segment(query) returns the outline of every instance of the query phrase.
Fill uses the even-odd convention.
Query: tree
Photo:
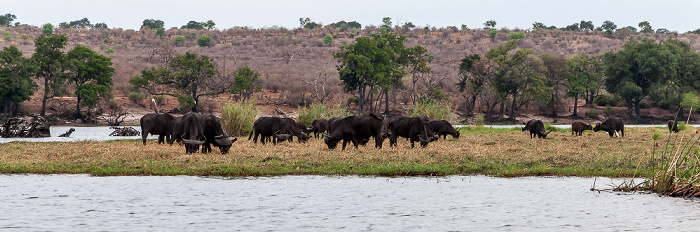
[[[664,28],[660,28],[656,30],[656,34],[667,34],[671,33],[668,29]]]
[[[509,32],[509,40],[512,39],[518,40],[520,39],[524,39],[526,37],[525,32],[521,31],[516,31],[518,32],[512,31],[514,32]]]
[[[536,22],[532,24],[532,29],[535,30],[539,29],[543,28],[541,29],[546,29],[547,27],[547,26],[540,22]]]
[[[92,25],[88,19],[86,18],[84,18],[79,20],[73,21],[72,20],[69,24],[69,27],[72,28],[90,28]]]
[[[181,29],[193,29],[200,30],[204,28],[204,27],[203,23],[194,21],[190,21],[185,25],[181,26],[180,30]]]
[[[520,100],[523,102],[533,97],[541,96],[544,86],[541,74],[541,64],[529,56],[535,52],[529,49],[520,49],[511,55],[510,51],[517,48],[517,40],[509,40],[506,44],[490,50],[486,55],[487,58],[494,62],[497,66],[494,72],[494,77],[492,81],[493,86],[501,95],[502,103],[499,118],[503,118],[505,107],[505,101],[509,95],[512,100],[510,116],[510,120],[515,120],[516,116],[515,111],[518,106],[518,96],[522,96],[527,99]]]
[[[594,30],[595,26],[593,25],[592,21],[584,21],[582,20],[579,25],[580,30],[590,30],[590,31]]]
[[[485,29],[494,29],[496,25],[497,24],[495,20],[489,20],[484,23]]]
[[[68,79],[76,85],[75,95],[77,99],[76,108],[76,114],[78,118],[83,119],[80,109],[80,105],[92,108],[96,106],[99,97],[109,93],[113,84],[112,79],[115,70],[112,66],[111,58],[102,55],[82,45],[77,45],[72,50],[67,53],[68,64],[67,68],[69,76]]]
[[[647,21],[643,21],[639,23],[638,26],[639,27],[641,28],[641,33],[654,33],[654,31],[651,26],[649,22]]]
[[[473,114],[477,98],[484,92],[493,76],[494,72],[494,66],[487,59],[481,59],[480,55],[476,54],[472,54],[464,57],[461,61],[459,68],[461,78],[457,84],[457,90],[460,92],[466,93],[466,105],[467,113]]]
[[[319,28],[323,26],[322,24],[314,22],[311,22],[309,18],[299,18],[300,23],[300,27],[302,28],[309,29]]]
[[[0,52],[0,107],[2,108],[5,115],[14,116],[17,114],[17,106],[22,102],[30,99],[34,92],[38,89],[38,85],[30,78],[34,75],[38,68],[31,60],[22,56],[22,53],[15,45],[3,48]]]
[[[617,29],[617,25],[611,21],[607,20],[601,25],[601,28],[605,30],[605,31],[609,31],[613,32]]]
[[[142,70],[141,75],[132,77],[129,82],[134,88],[146,90],[150,95],[166,95],[176,97],[181,105],[191,106],[193,111],[197,113],[198,109],[197,104],[201,97],[210,96],[215,96],[228,91],[233,83],[226,78],[218,77],[218,72],[212,59],[207,56],[189,52],[184,53],[186,54],[176,56],[168,62],[168,66],[159,66]]]
[[[48,23],[42,26],[42,34],[48,36],[50,36],[53,32],[53,30],[54,26],[52,24]]]
[[[572,116],[576,117],[578,114],[577,110],[579,97],[584,96],[586,104],[590,104],[601,88],[605,69],[601,56],[590,55],[586,53],[574,55],[567,61],[568,70],[567,85],[567,97],[574,97],[574,110]]]
[[[149,28],[152,29],[157,29],[161,28],[164,29],[164,22],[160,20],[150,19],[145,19],[142,24],[141,29],[141,30]]]
[[[428,65],[428,58],[427,49],[419,45],[415,47],[406,48],[406,55],[409,61],[406,63],[406,67],[411,75],[412,89],[412,102],[415,106],[416,102],[416,84],[422,74],[427,73],[431,71],[431,69]]]
[[[12,26],[12,22],[17,18],[15,15],[8,13],[4,15],[0,15],[0,27],[10,27]]]
[[[498,32],[499,31],[495,29],[491,29],[489,33],[489,36],[488,37],[492,40],[490,41],[495,42],[495,39]]]
[[[92,24],[92,28],[97,29],[108,29],[108,27],[106,23],[97,23],[93,25]]]
[[[671,98],[675,98],[677,102],[668,102],[670,106],[676,106],[681,107],[688,106],[680,104],[683,94],[690,93],[696,93],[700,88],[700,53],[696,52],[689,43],[676,40],[667,40],[664,44],[676,58],[678,64],[674,67],[676,76],[670,79],[665,89],[674,89],[678,91],[666,91],[666,101]],[[683,111],[680,109],[678,117],[683,119]],[[668,107],[673,113],[677,109],[674,107]]]
[[[210,37],[206,35],[202,35],[197,38],[197,42],[198,46],[203,47],[211,47],[211,37]]]
[[[547,53],[541,53],[539,56],[542,62],[544,68],[545,86],[549,91],[549,95],[544,98],[545,102],[543,102],[546,108],[550,110],[553,117],[558,117],[558,110],[565,107],[564,99],[562,95],[566,86],[568,74],[567,58],[562,55],[555,55]]]
[[[562,30],[567,31],[578,31],[580,30],[579,23],[575,23],[573,24],[568,26],[564,28],[562,28]]]
[[[215,22],[214,24],[213,20],[208,20],[208,21],[202,24],[205,29],[211,30],[215,28]]]
[[[173,40],[174,44],[179,45],[181,45],[185,43],[186,42],[186,38],[184,36],[180,35],[176,36],[175,36]]]
[[[329,45],[331,45],[333,42],[333,36],[330,34],[326,34],[323,38],[323,40],[324,44]]]
[[[234,83],[229,92],[233,94],[238,94],[240,99],[244,102],[253,94],[262,90],[262,85],[258,83],[259,77],[259,72],[255,71],[247,66],[239,67],[234,73]]]
[[[58,35],[46,36],[40,35],[35,41],[35,52],[32,56],[33,61],[37,64],[39,68],[36,77],[44,79],[44,94],[42,98],[41,116],[46,116],[46,103],[47,99],[52,98],[56,96],[60,96],[65,93],[65,88],[64,83],[66,76],[64,72],[66,64],[66,56],[63,50],[67,44],[68,38],[66,35]]]
[[[633,111],[637,120],[641,118],[640,111],[640,102],[652,91],[651,87],[674,77],[675,67],[677,63],[676,59],[669,50],[668,47],[657,43],[650,39],[644,39],[641,41],[628,41],[623,46],[624,50],[617,52],[609,52],[605,54],[604,59],[606,67],[606,88],[608,92],[615,94],[621,97],[626,101],[630,111]]]

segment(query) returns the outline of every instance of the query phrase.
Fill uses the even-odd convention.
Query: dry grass
[[[387,141],[379,151],[372,146],[329,151],[320,139],[313,139],[307,144],[283,143],[276,146],[257,144],[243,138],[233,144],[229,154],[223,155],[216,151],[212,153],[187,155],[181,146],[159,145],[150,140],[145,147],[138,141],[129,140],[108,142],[40,143],[12,142],[0,145],[0,173],[87,173],[95,175],[208,175],[241,176],[306,174],[346,174],[398,176],[403,175],[426,175],[481,174],[500,176],[550,175],[581,176],[650,176],[656,161],[651,154],[655,144],[651,137],[654,132],[664,133],[665,128],[628,128],[624,138],[611,138],[605,133],[586,133],[582,136],[573,136],[568,132],[553,132],[546,140],[529,138],[527,133],[518,130],[490,129],[464,131],[458,141],[450,138],[431,143],[427,148],[411,149],[408,142],[400,138],[398,147],[390,148]]]

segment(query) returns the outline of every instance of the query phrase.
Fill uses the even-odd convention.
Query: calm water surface
[[[42,142],[72,142],[89,140],[100,141],[123,139],[141,139],[141,136],[109,136],[114,130],[107,126],[85,127],[57,126],[51,126],[50,129],[52,137],[34,138],[0,138],[0,143],[5,143],[15,141]],[[75,128],[75,130],[70,137],[57,137],[67,131],[71,128]],[[147,139],[157,139],[158,137],[150,134]],[[138,126],[131,126],[135,129],[140,132],[141,128]]]
[[[117,230],[154,231],[339,231],[599,231],[700,231],[700,204],[693,200],[663,197],[652,194],[624,194],[590,191],[594,178],[533,177],[521,178],[498,178],[481,176],[419,177],[397,178],[344,176],[294,176],[255,178],[221,178],[180,176],[168,177],[137,176],[117,177],[93,177],[85,175],[0,175],[0,229],[24,231],[113,231]],[[620,179],[598,178],[596,188],[607,188],[610,183],[622,183]]]

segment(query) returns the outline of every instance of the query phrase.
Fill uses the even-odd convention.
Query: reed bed
[[[372,141],[365,147],[329,150],[321,139],[312,139],[307,143],[287,143],[262,145],[243,138],[234,143],[227,155],[221,155],[215,147],[212,154],[186,154],[183,146],[159,144],[150,139],[145,147],[139,140],[123,140],[102,142],[90,141],[67,143],[44,143],[16,142],[0,144],[0,173],[85,173],[95,175],[191,175],[248,176],[301,175],[307,174],[322,175],[373,175],[386,176],[480,174],[505,177],[549,175],[572,176],[652,177],[662,158],[653,152],[655,141],[651,138],[654,133],[669,133],[665,128],[626,128],[625,138],[611,138],[605,133],[586,132],[583,136],[573,136],[569,131],[553,132],[545,139],[530,139],[528,134],[518,129],[496,129],[477,127],[463,130],[459,140],[450,138],[430,143],[428,147],[411,149],[408,141],[400,138],[397,147],[389,147],[386,140],[382,149],[375,149]],[[678,162],[684,166],[689,162]]]

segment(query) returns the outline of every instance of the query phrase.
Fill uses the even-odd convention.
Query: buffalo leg
[[[143,145],[146,145],[146,139],[148,134],[149,133],[145,131],[142,133],[142,137]]]

